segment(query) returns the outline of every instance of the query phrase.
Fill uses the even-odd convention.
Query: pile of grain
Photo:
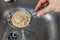
[[[26,27],[30,22],[30,16],[27,12],[21,11],[17,11],[12,15],[11,20],[12,25],[14,25],[14,27],[23,28],[21,27]]]

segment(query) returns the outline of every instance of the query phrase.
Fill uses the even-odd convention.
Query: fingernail
[[[40,17],[40,14],[37,14],[38,17]]]
[[[39,17],[42,16],[42,11],[41,11],[37,13],[38,18]]]
[[[34,11],[37,11],[35,8]]]

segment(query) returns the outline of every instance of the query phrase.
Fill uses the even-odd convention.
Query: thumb
[[[35,8],[35,12],[36,11],[41,7],[41,3],[42,4],[40,0],[39,0]]]
[[[45,14],[54,10],[51,6],[48,6],[46,7],[38,12],[37,13],[38,18],[39,17],[45,15]]]
[[[41,8],[42,3],[45,3],[47,1],[45,0],[39,0],[35,8],[35,12],[36,11],[40,8]]]

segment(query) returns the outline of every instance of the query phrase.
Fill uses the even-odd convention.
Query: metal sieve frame
[[[30,21],[31,22],[32,17],[34,16],[35,18],[36,14],[37,13],[32,10],[33,9],[26,8],[14,8],[16,9],[11,9],[8,15],[7,16],[7,21],[9,25],[10,26],[15,29],[17,28],[20,29],[22,28],[14,27],[14,25],[12,25],[10,21],[12,19],[10,19],[14,13],[14,12],[18,11],[22,11],[27,12],[30,17]],[[24,28],[29,27],[29,25],[30,23],[29,24],[25,27],[21,27]],[[13,13],[13,14],[12,15],[12,13]]]

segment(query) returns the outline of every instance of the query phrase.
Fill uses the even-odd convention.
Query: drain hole
[[[8,36],[8,40],[17,40],[17,34],[13,33],[10,33]]]

